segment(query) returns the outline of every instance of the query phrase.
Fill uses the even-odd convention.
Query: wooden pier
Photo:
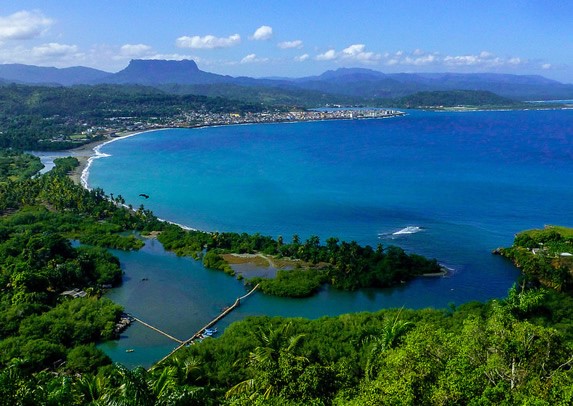
[[[180,344],[184,342],[183,341],[174,337],[167,333],[149,324],[134,316],[130,314],[129,316],[136,321],[153,330]]]
[[[258,283],[253,289],[243,296],[239,297],[235,301],[231,306],[227,308],[220,314],[204,326],[192,336],[188,340],[182,341],[177,340],[180,344],[168,354],[159,361],[154,364],[157,365],[163,362],[170,357],[176,352],[182,348],[190,344],[194,340],[199,338],[205,330],[211,327],[231,312],[240,305],[240,302],[248,297],[258,289],[259,285]]]

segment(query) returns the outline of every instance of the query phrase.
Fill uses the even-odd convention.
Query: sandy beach
[[[147,131],[138,131],[136,132],[128,132],[119,134],[114,137],[107,137],[104,139],[86,144],[85,145],[65,151],[70,153],[70,156],[77,158],[79,162],[79,166],[74,169],[70,175],[71,179],[77,184],[87,186],[83,181],[84,173],[89,167],[90,163],[98,154],[97,149],[102,145],[146,132]],[[157,131],[157,129],[147,130],[150,131]]]
[[[68,150],[71,154],[73,156],[77,158],[79,162],[79,166],[74,169],[70,175],[75,184],[81,184],[81,177],[83,172],[88,166],[89,159],[95,155],[95,148],[103,144],[109,140],[109,139],[102,140],[83,145],[80,147]]]

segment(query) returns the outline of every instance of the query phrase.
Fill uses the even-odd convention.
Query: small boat
[[[134,349],[126,349],[126,353],[131,353],[135,351]]]
[[[213,334],[217,333],[217,329],[215,328],[212,329],[208,328],[204,330],[203,334],[209,336],[213,335]]]

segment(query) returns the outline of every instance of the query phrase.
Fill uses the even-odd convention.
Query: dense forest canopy
[[[517,108],[529,105],[511,99],[499,96],[492,92],[486,91],[458,90],[450,91],[430,91],[420,92],[397,99],[392,104],[402,108],[428,108],[468,106],[477,107],[493,107]]]
[[[262,110],[261,105],[234,101],[217,97],[168,94],[155,88],[133,85],[113,85],[57,87],[13,85],[0,86],[0,148],[34,149],[50,150],[69,148],[85,142],[97,140],[98,134],[105,133],[105,129],[109,127],[118,128],[117,123],[126,123],[124,128],[139,122],[165,124],[178,120],[184,120],[186,111],[200,111],[217,113],[246,112],[258,112]],[[71,136],[84,134],[76,139]]]

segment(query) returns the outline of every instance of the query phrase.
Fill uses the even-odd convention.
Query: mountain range
[[[0,64],[0,85],[9,83],[60,86],[110,84],[135,84],[158,87],[166,91],[183,94],[188,93],[212,96],[235,97],[245,94],[256,94],[263,99],[265,94],[284,99],[306,97],[313,100],[350,100],[354,101],[402,97],[423,91],[469,90],[489,91],[516,100],[540,100],[573,99],[573,84],[566,84],[537,75],[522,75],[483,73],[408,73],[388,74],[370,69],[356,68],[343,68],[327,71],[320,75],[300,78],[264,78],[236,77],[201,71],[193,60],[174,61],[170,60],[132,60],[126,68],[116,73],[111,73],[85,67],[56,68],[17,64]]]

